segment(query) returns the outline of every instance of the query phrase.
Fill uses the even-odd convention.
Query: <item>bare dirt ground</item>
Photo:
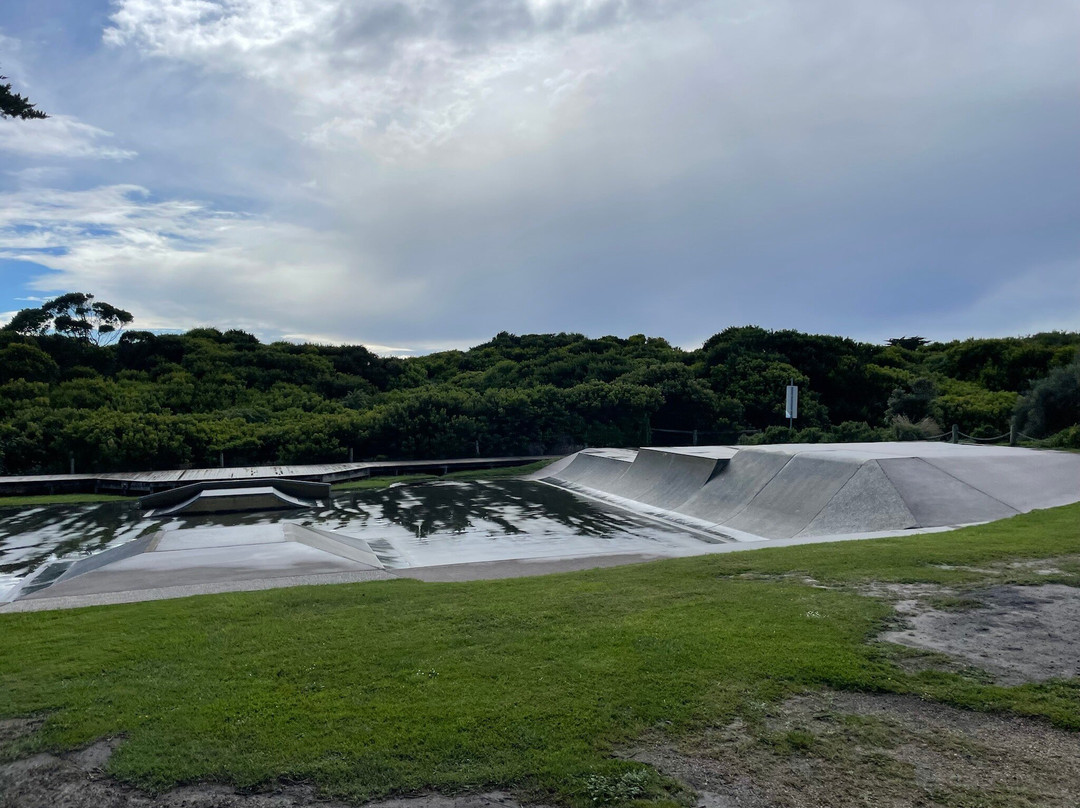
[[[942,806],[957,808],[1075,808],[1080,790],[1080,737],[1036,721],[963,711],[911,697],[840,693],[819,693],[795,698],[765,709],[759,718],[711,730],[675,744],[661,743],[639,747],[629,756],[651,765],[697,792],[701,808],[819,808]]]
[[[904,619],[906,627],[884,633],[881,640],[948,655],[988,672],[1001,684],[1012,685],[1055,678],[1080,677],[1080,588],[1050,584],[1041,586],[999,586],[967,593],[943,593],[928,599],[905,599],[896,604],[898,612]]]

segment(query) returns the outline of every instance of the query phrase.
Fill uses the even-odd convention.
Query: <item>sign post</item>
[[[793,379],[786,389],[786,405],[785,414],[789,421],[789,430],[793,429],[793,420],[798,417],[798,387],[794,383]]]

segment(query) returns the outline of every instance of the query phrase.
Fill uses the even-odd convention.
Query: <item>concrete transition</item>
[[[211,527],[177,530],[164,530],[66,565],[62,562],[43,568],[37,575],[24,581],[8,610],[16,610],[137,601],[237,590],[270,588],[287,585],[393,579],[366,542],[334,532],[287,523],[266,525]]]
[[[219,513],[274,510],[315,507],[329,499],[331,486],[327,483],[282,479],[255,479],[249,480],[206,482],[183,486],[139,498],[139,507],[147,510],[146,517],[169,516],[182,513]]]
[[[1080,454],[1015,448],[926,443],[872,443],[864,444],[795,444],[737,447],[731,446],[626,450],[586,450],[536,477],[541,480],[606,502],[731,539],[747,541],[897,533],[914,529],[941,528],[991,521],[1020,513],[1080,501]]]

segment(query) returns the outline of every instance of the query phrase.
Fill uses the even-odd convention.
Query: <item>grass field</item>
[[[25,496],[6,496],[0,497],[0,508],[11,507],[21,507],[57,504],[89,504],[114,501],[131,500],[135,498],[117,495],[84,493],[73,493],[71,494],[37,495]]]
[[[127,738],[108,765],[113,775],[152,790],[206,778],[249,788],[296,780],[313,782],[324,795],[355,800],[428,789],[454,792],[505,787],[526,798],[576,806],[621,803],[675,804],[686,795],[650,768],[613,754],[645,733],[672,737],[754,714],[792,693],[821,689],[914,694],[962,707],[1043,717],[1058,727],[1080,731],[1080,684],[1074,679],[1008,688],[947,669],[910,672],[898,666],[889,646],[872,641],[892,612],[887,603],[861,593],[870,581],[975,583],[980,567],[1009,559],[1057,557],[1080,553],[1080,506],[1074,505],[948,533],[753,551],[543,577],[459,584],[425,584],[407,581],[299,588],[77,610],[0,616],[0,716],[47,715],[43,728],[8,755],[78,747],[106,735]],[[1049,580],[1080,584],[1080,568],[1068,567]],[[1019,567],[1004,581],[1026,582],[1025,568]]]

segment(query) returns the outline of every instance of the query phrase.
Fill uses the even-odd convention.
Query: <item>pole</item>
[[[789,414],[789,438],[793,430],[793,416]],[[794,387],[794,380],[792,377],[789,381],[789,385]]]
[[[1017,439],[1017,432],[1016,428],[1015,421],[1010,423],[1009,436],[1009,446],[1016,447]]]
[[[955,444],[959,444],[959,427],[955,423],[952,427],[951,443]]]

